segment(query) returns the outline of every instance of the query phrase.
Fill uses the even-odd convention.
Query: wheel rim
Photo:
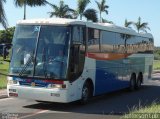
[[[131,87],[135,86],[134,85],[134,80],[132,78],[131,83]]]
[[[83,89],[82,94],[82,98],[84,101],[88,100],[88,94],[89,92],[87,87],[85,86]]]
[[[141,82],[142,81],[138,80],[137,85],[139,88],[141,86]]]
[[[134,90],[135,83],[134,79],[131,79],[130,86],[131,90]]]

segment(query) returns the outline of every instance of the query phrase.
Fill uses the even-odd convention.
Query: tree
[[[102,22],[102,14],[104,11],[107,15],[108,14],[108,10],[106,10],[110,7],[107,5],[106,4],[106,0],[102,0],[101,2],[96,1],[97,6],[98,6],[100,17],[100,22]]]
[[[5,30],[1,30],[0,33],[0,44],[3,43],[11,43],[12,41],[15,29],[15,27],[10,27],[12,28],[8,28]]]
[[[149,26],[148,28],[148,23],[146,22],[142,23],[141,21],[141,17],[139,17],[137,22],[135,24],[134,22],[135,29],[136,27],[138,34],[140,31],[145,32],[147,33],[147,29],[150,30]]]
[[[53,10],[52,12],[48,12],[50,15],[50,17],[57,16],[55,17],[66,18],[75,18],[75,14],[74,16],[75,10],[71,9],[68,5],[64,4],[64,1],[61,0],[59,3],[59,6],[55,5],[51,5],[51,6]]]
[[[78,6],[77,10],[77,14],[80,15],[80,19],[81,21],[84,14],[85,10],[87,6],[90,2],[90,0],[78,0],[78,5],[76,6]]]
[[[24,7],[24,19],[26,19],[26,7],[27,5],[32,7],[35,6],[40,6],[48,4],[51,4],[45,0],[14,0],[14,2],[17,8],[18,7]]]
[[[133,25],[133,22],[132,21],[128,21],[126,18],[125,21],[124,26],[130,28],[131,25]]]
[[[102,23],[106,23],[115,24],[113,22],[102,18]]]
[[[94,22],[98,22],[97,11],[94,9],[88,9],[82,14],[87,18],[85,19],[90,20]]]
[[[0,0],[0,22],[5,29],[6,29],[8,25],[5,13],[3,4],[7,1],[5,0]]]
[[[87,9],[86,8],[87,6],[90,2],[90,0],[78,0],[77,9],[76,14],[77,12],[77,17],[80,16],[80,19],[81,21],[83,16],[88,20],[95,22],[97,22],[98,21],[97,12],[96,10],[91,8]]]

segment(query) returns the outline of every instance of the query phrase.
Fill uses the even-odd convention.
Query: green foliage
[[[158,47],[156,47],[154,51],[154,60],[160,60],[160,48]]]
[[[16,7],[24,7],[24,19],[26,19],[26,7],[27,5],[32,7],[35,6],[33,7],[38,6],[43,6],[47,4],[51,5],[50,4],[48,1],[44,0],[14,0],[14,3]]]
[[[9,62],[3,61],[3,59],[4,58],[0,57],[0,73],[7,74],[8,72],[9,66]],[[5,88],[6,88],[7,84],[7,79],[6,78],[8,77],[0,75],[0,89]]]
[[[1,30],[0,33],[0,43],[11,43],[12,41],[15,29],[15,27],[10,27],[12,28],[8,28],[5,30]]]
[[[158,118],[159,116],[160,108],[160,104],[155,102],[154,101],[151,105],[142,107],[141,104],[139,107],[135,107],[128,113],[130,114],[126,114],[120,119],[140,119],[141,118],[146,119],[150,119],[154,118],[155,119],[160,119]]]
[[[115,24],[113,22],[102,18],[102,23],[104,23]]]
[[[106,4],[106,0],[102,0],[101,2],[95,1],[99,10],[100,18],[100,22],[102,22],[102,14],[104,11],[107,15],[108,14],[108,10],[106,10],[110,7],[107,5]]]
[[[80,15],[80,19],[82,20],[82,17],[88,4],[90,3],[90,0],[78,0],[78,3],[77,8],[78,6],[77,11],[78,15]]]
[[[3,4],[7,1],[5,0],[0,0],[0,22],[5,29],[6,29],[8,25],[5,13]]]
[[[59,6],[55,5],[51,5],[53,11],[47,13],[51,14],[50,15],[50,17],[57,16],[55,17],[66,18],[74,18],[74,16],[75,10],[71,9],[69,6],[64,3],[64,1],[60,1],[59,4]]]
[[[21,7],[25,4],[26,4],[32,7],[33,6],[41,6],[47,4],[45,3],[49,3],[45,0],[14,0],[14,2],[17,7]]]
[[[138,33],[141,31],[147,33],[147,29],[150,30],[149,26],[148,28],[148,23],[147,22],[143,22],[142,24],[141,19],[141,17],[139,17],[137,22],[135,24],[134,22],[135,28],[136,28]]]
[[[126,18],[125,21],[124,26],[129,28],[130,26],[134,24],[132,21],[128,21]]]
[[[88,9],[82,14],[87,18],[85,19],[90,20],[94,22],[98,22],[97,11],[94,9]]]
[[[153,70],[160,70],[160,60],[154,60],[153,66]]]

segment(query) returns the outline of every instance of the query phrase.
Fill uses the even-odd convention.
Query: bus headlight
[[[8,85],[12,85],[13,84],[13,80],[8,80]]]
[[[16,80],[8,80],[8,85],[18,84],[18,81]]]
[[[48,88],[52,88],[65,89],[66,87],[66,85],[64,84],[50,84],[49,83]]]

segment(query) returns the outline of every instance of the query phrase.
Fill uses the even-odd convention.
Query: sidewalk
[[[7,95],[7,90],[5,89],[0,89],[0,99],[5,98],[9,97]]]

